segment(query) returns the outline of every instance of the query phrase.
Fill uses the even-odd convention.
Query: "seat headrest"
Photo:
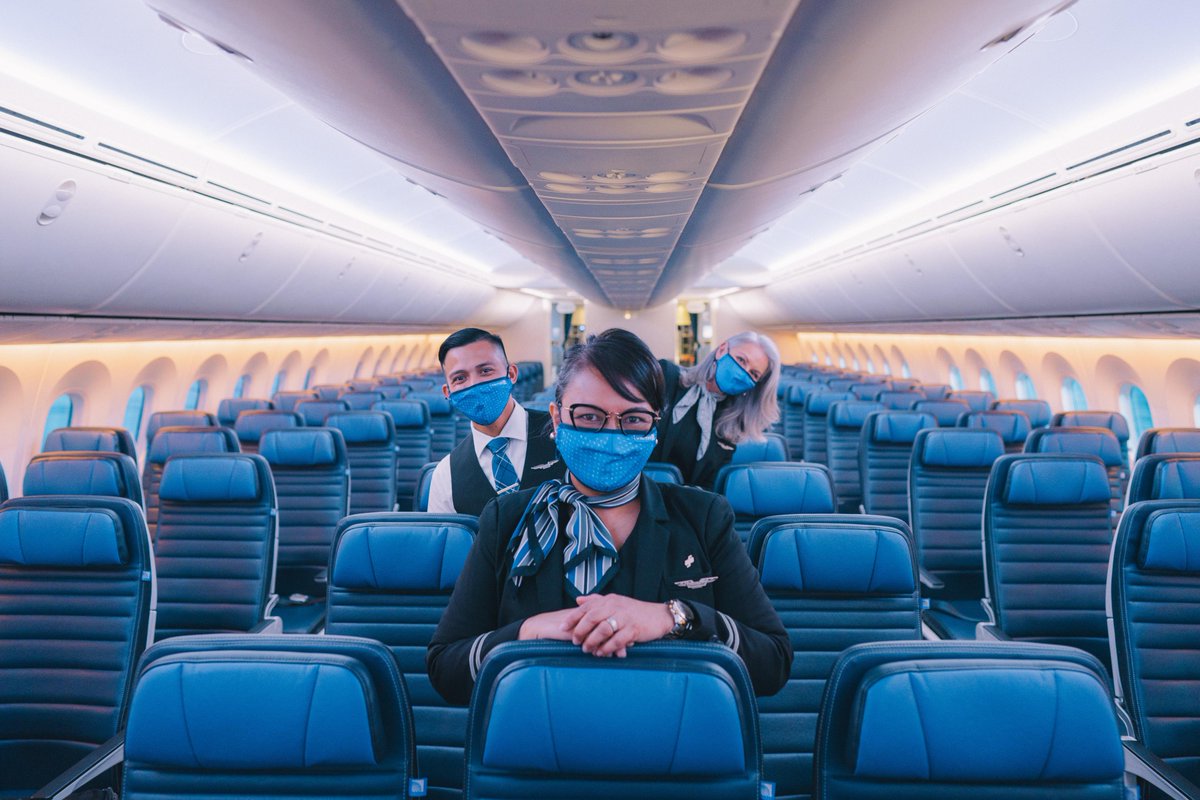
[[[211,427],[216,425],[216,418],[207,412],[196,410],[181,410],[177,411],[165,411],[152,413],[146,425],[146,436],[148,442],[152,442],[158,432],[161,428],[182,426],[195,427]]]
[[[1200,453],[1200,430],[1167,430],[1156,433],[1151,439],[1149,450],[1150,454]]]
[[[1032,452],[1051,453],[1085,454],[1099,457],[1107,467],[1117,467],[1125,464],[1118,438],[1108,429],[1096,427],[1080,428],[1059,427],[1039,430],[1031,433],[1028,444]]]
[[[250,502],[262,499],[264,490],[256,464],[256,457],[244,454],[182,455],[171,457],[165,464],[159,494],[161,500],[184,502]]]
[[[971,468],[989,468],[1004,452],[1004,445],[1000,434],[991,430],[958,429],[930,429],[919,432],[916,449],[918,463],[928,466]]]
[[[992,405],[992,410],[1017,411],[1024,413],[1028,417],[1032,428],[1045,427],[1051,423],[1053,416],[1052,409],[1047,401],[1034,399],[1023,400],[1015,399],[1013,400],[997,400]]]
[[[1111,699],[1098,675],[1070,664],[1030,661],[1016,663],[982,658],[939,662],[899,661],[869,669],[858,684],[848,741],[848,761],[858,777],[875,779],[973,783],[984,782],[1104,782],[1121,778],[1124,760]]]
[[[865,529],[860,527],[808,526],[775,529],[767,536],[760,558],[761,583],[769,591],[808,593],[910,594],[916,589],[912,554],[909,540],[897,530]]]
[[[242,412],[238,417],[235,424],[235,430],[240,441],[245,442],[258,442],[261,438],[263,432],[271,429],[303,427],[303,421],[299,414],[289,411],[260,410]]]
[[[932,414],[914,411],[887,411],[875,413],[865,426],[870,442],[904,444],[910,444],[914,442],[918,432],[923,429],[937,427],[937,420]]]
[[[1200,511],[1164,510],[1155,512],[1149,517],[1139,546],[1138,563],[1140,567],[1147,570],[1189,574],[1200,574]]]
[[[814,382],[800,382],[789,385],[787,391],[786,399],[789,404],[800,405],[804,404],[806,397],[815,391],[819,391],[822,384]]]
[[[972,410],[979,411],[986,410],[996,398],[990,391],[978,390],[958,390],[950,393],[949,398],[962,401],[968,404]]]
[[[147,461],[154,464],[164,464],[170,456],[184,454],[237,452],[236,434],[229,428],[173,426],[161,429],[150,444]]]
[[[318,427],[323,425],[326,417],[333,413],[351,410],[350,405],[343,400],[308,400],[297,403],[294,409],[296,413],[301,415],[306,425]]]
[[[871,401],[840,401],[832,404],[829,408],[828,415],[830,424],[835,427],[860,428],[869,414],[874,411],[882,410],[883,406],[879,403]]]
[[[1027,439],[1032,427],[1029,418],[1025,413],[1018,411],[1008,411],[993,410],[989,411],[975,411],[968,414],[964,419],[964,427],[975,429],[986,429],[995,431],[1000,434],[1005,443],[1018,443],[1023,442]]]
[[[1158,464],[1155,471],[1153,485],[1153,495],[1155,499],[1200,499],[1200,460],[1185,459],[1166,459]]]
[[[129,556],[124,530],[117,515],[106,509],[85,510],[75,509],[41,509],[12,507],[0,509],[0,563],[34,567],[115,567],[127,563]]]
[[[249,398],[225,398],[219,402],[217,414],[218,422],[223,425],[232,425],[240,412],[248,410],[270,410],[274,408],[273,403],[267,399]]]
[[[382,400],[373,404],[370,409],[390,414],[396,429],[419,429],[429,427],[429,412],[428,407],[423,401],[415,400],[397,400]]]
[[[393,525],[380,523],[356,525],[346,530],[339,540],[333,560],[332,585],[350,589],[429,593],[438,592],[447,593],[452,590],[474,540],[473,533],[461,526],[432,523],[427,525]]]
[[[937,419],[939,425],[948,427],[953,426],[957,423],[959,417],[970,412],[970,406],[963,401],[950,399],[951,400],[919,400],[913,406],[913,410],[931,414]]]
[[[1013,461],[1006,475],[1003,488],[999,495],[1004,503],[1016,505],[1073,505],[1093,503],[1109,503],[1110,490],[1106,471],[1101,463],[1092,457],[1043,459],[1026,458]]]
[[[376,765],[384,736],[371,675],[356,658],[329,653],[304,653],[302,658],[285,658],[275,653],[226,651],[185,653],[164,657],[146,666],[134,689],[126,730],[125,753],[127,761],[169,768],[213,770],[293,770],[336,767],[368,767]]]
[[[392,442],[394,438],[394,428],[389,415],[379,411],[351,411],[332,414],[325,419],[326,426],[340,430],[347,444],[371,444]]]
[[[827,415],[833,403],[841,401],[851,401],[856,399],[852,393],[837,391],[824,391],[818,390],[808,395],[805,403],[806,413],[813,415]]]
[[[1130,435],[1128,423],[1124,416],[1120,413],[1108,411],[1069,411],[1057,415],[1054,420],[1054,426],[1059,427],[1100,427],[1110,429],[1122,444],[1128,441]]]
[[[324,396],[314,389],[307,390],[283,391],[275,393],[272,398],[275,408],[282,411],[294,411],[295,407],[298,403],[311,400],[324,399]],[[336,397],[336,390],[334,394]]]
[[[789,465],[785,467],[771,467],[764,465],[738,465],[722,469],[728,470],[723,483],[723,492],[736,514],[759,517],[779,514],[798,513],[830,513],[834,511],[833,489],[827,471],[815,465]]]
[[[72,453],[68,456],[54,455],[44,455],[33,457],[24,474],[23,490],[25,495],[93,495],[115,497],[126,497],[128,492],[127,476],[136,476],[136,469],[127,455],[111,453],[97,454]],[[122,465],[119,458],[125,459],[127,463]]]
[[[340,432],[330,428],[301,428],[295,429],[270,430],[264,433],[260,441],[259,453],[273,466],[304,467],[333,466],[345,462],[344,443]]]
[[[879,394],[878,401],[889,409],[901,410],[910,409],[917,402],[928,399],[924,393],[917,391],[889,391]]]
[[[88,451],[121,453],[125,451],[122,446],[121,437],[116,429],[94,428],[58,428],[47,435],[43,447],[43,452],[76,451]]]
[[[343,401],[349,409],[356,410],[368,410],[375,403],[385,399],[383,393],[376,391],[363,391],[354,391],[344,392],[339,399]]]
[[[420,391],[412,393],[411,398],[425,402],[428,407],[430,415],[434,417],[443,417],[451,415],[453,408],[449,400],[439,393],[430,391]]]

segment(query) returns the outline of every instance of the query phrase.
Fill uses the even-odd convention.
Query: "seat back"
[[[911,535],[905,525],[891,518],[841,515],[811,516],[772,519],[772,524],[756,526],[750,546],[753,560],[759,570],[764,589],[789,634],[794,656],[787,685],[776,696],[759,698],[765,781],[775,783],[775,798],[808,798],[812,796],[812,758],[821,694],[834,662],[843,649],[860,642],[920,639],[920,602]]]
[[[217,427],[218,423],[214,415],[204,411],[196,410],[157,411],[150,415],[145,425],[145,434],[148,452],[159,430],[166,427]]]
[[[787,444],[785,439],[782,435],[775,433],[765,433],[761,441],[745,440],[736,446],[731,462],[735,464],[762,462],[785,462],[789,460],[787,452]]]
[[[855,396],[848,392],[837,392],[826,390],[815,390],[806,396],[804,408],[803,461],[827,465],[828,454],[827,445],[827,416],[831,405],[836,402],[854,400]]]
[[[431,462],[422,466],[418,474],[416,487],[414,491],[413,506],[413,511],[424,512],[428,509],[433,473],[437,466],[438,462]]]
[[[319,399],[325,399],[314,389],[306,390],[282,391],[275,393],[272,399],[275,409],[282,411],[294,411],[296,406],[302,402]]]
[[[155,553],[159,582],[158,639],[190,633],[249,631],[265,619],[275,603],[274,584],[277,550],[277,501],[269,465],[260,455],[204,453],[172,456],[167,460],[162,478]]]
[[[316,797],[361,798],[407,798],[414,760],[411,711],[405,687],[390,653],[379,643],[347,636],[227,636],[183,637],[158,644],[147,652],[138,671],[126,732],[122,799],[242,797],[281,798]]]
[[[247,410],[274,410],[274,405],[270,400],[254,398],[224,398],[219,403],[217,413],[218,424],[222,426],[231,427],[235,424],[238,414]]]
[[[397,462],[396,475],[396,497],[397,507],[405,510],[413,508],[422,467],[432,460],[432,434],[429,424],[428,406],[421,400],[385,400],[373,404],[372,410],[386,412],[392,419],[395,430]]]
[[[476,680],[467,740],[466,797],[470,800],[501,798],[567,797],[583,800],[630,798],[758,800],[761,753],[753,692],[742,660],[728,648],[716,644],[655,642],[637,645],[622,659],[597,659],[566,642],[521,642],[502,645],[491,651]]]
[[[844,513],[856,513],[862,501],[862,495],[859,471],[859,453],[862,427],[868,415],[875,411],[884,410],[881,403],[868,401],[838,401],[831,405],[826,420],[827,461],[839,503],[838,510]]]
[[[1200,499],[1200,454],[1185,455],[1160,454],[1144,456],[1136,462],[1129,485],[1128,500],[1129,504],[1150,500]]]
[[[432,435],[431,460],[438,461],[453,449],[457,440],[457,417],[449,400],[438,392],[422,391],[413,393],[412,399],[424,401],[428,407],[430,418],[430,427]]]
[[[940,400],[948,398],[952,390],[950,386],[946,384],[926,383],[919,383],[910,390],[918,392],[926,399],[933,400]]]
[[[369,391],[361,390],[342,392],[339,398],[346,405],[349,410],[370,410],[374,403],[381,401],[385,399],[383,393],[373,390]]]
[[[159,502],[159,489],[166,460],[171,456],[205,452],[232,453],[240,452],[240,446],[235,431],[226,427],[184,426],[169,426],[160,429],[147,449],[147,454],[142,480],[147,522],[153,540],[156,534]]]
[[[1173,500],[1132,503],[1123,514],[1114,543],[1109,582],[1108,614],[1115,690],[1131,717],[1137,739],[1194,783],[1200,782],[1200,711],[1194,699],[1200,696],[1200,500]]]
[[[325,418],[330,414],[351,410],[350,404],[341,399],[334,400],[308,400],[297,403],[294,409],[302,418],[306,426],[320,427],[324,425]]]
[[[643,474],[657,482],[664,483],[683,484],[682,474],[678,467],[673,464],[662,462],[648,462],[643,469]]]
[[[461,796],[467,708],[449,706],[431,686],[425,663],[426,650],[477,533],[477,518],[467,515],[436,515],[410,512],[353,516],[337,527],[331,556],[326,633],[360,636],[376,640],[390,648],[403,674],[413,708],[418,759],[434,797]]]
[[[1130,436],[1129,424],[1124,415],[1115,411],[1098,411],[1076,411],[1062,412],[1054,415],[1050,423],[1051,427],[1097,427],[1106,428],[1113,432],[1120,444],[1121,457],[1128,463],[1128,443]]]
[[[374,391],[378,385],[376,378],[356,378],[345,381],[342,394],[349,392],[367,392]]]
[[[993,463],[1005,452],[1000,435],[994,431],[957,428],[921,430],[914,441],[909,473],[910,518],[919,553],[919,563],[923,568],[946,584],[945,597],[980,599],[983,595],[981,529],[984,494]]]
[[[326,426],[341,431],[347,448],[351,477],[350,514],[394,510],[396,501],[396,481],[397,457],[394,426],[391,415],[381,411],[348,411],[329,415],[325,421]]]
[[[886,409],[893,410],[908,410],[912,408],[916,402],[928,399],[923,392],[915,390],[907,391],[887,391],[880,394],[878,400]]]
[[[135,464],[137,459],[136,445],[130,433],[123,428],[105,427],[66,427],[53,430],[47,436],[43,445],[43,453],[67,451],[109,452],[123,454],[134,460]]]
[[[908,523],[908,471],[914,442],[918,432],[924,429],[937,427],[937,421],[931,414],[915,411],[877,411],[869,415],[863,425],[859,465],[863,497],[863,507],[866,513],[895,517]]]
[[[989,409],[996,400],[995,396],[991,391],[975,390],[958,390],[950,392],[947,399],[958,400],[967,403],[972,411],[983,411]]]
[[[912,410],[918,411],[930,414],[936,419],[938,425],[942,427],[953,427],[957,425],[960,417],[971,412],[971,407],[964,401],[956,399],[947,399],[943,400],[919,400],[913,404]]]
[[[385,400],[393,400],[406,398],[410,392],[408,387],[396,383],[396,384],[381,385],[377,391],[382,395]]]
[[[1025,452],[1054,452],[1093,455],[1099,457],[1105,465],[1110,487],[1110,503],[1114,524],[1124,505],[1129,476],[1128,463],[1117,438],[1109,429],[1098,427],[1051,427],[1032,431],[1026,440]]]
[[[248,453],[256,453],[261,436],[266,430],[302,427],[304,423],[303,419],[297,412],[284,410],[252,410],[241,412],[235,423],[235,429],[242,451]]]
[[[865,401],[876,401],[882,392],[891,390],[890,384],[882,382],[869,382],[867,383],[857,383],[852,385],[849,390],[857,399]]]
[[[344,385],[334,384],[322,384],[320,385],[315,385],[310,388],[311,397],[302,399],[316,399],[325,401],[336,400],[344,389]]]
[[[1018,411],[1025,414],[1029,419],[1032,428],[1036,428],[1049,426],[1054,416],[1050,405],[1047,401],[1036,399],[999,399],[991,404],[991,410],[1012,411]]]
[[[345,442],[340,431],[329,427],[268,430],[261,439],[259,453],[269,463],[275,485],[278,507],[278,548],[277,593],[283,595],[299,594],[318,596],[325,594],[325,588],[317,579],[327,568],[332,537],[339,521],[349,513],[350,473]]]
[[[1069,645],[1083,649],[1108,663],[1107,631],[1104,617],[1105,583],[1112,537],[1109,515],[1107,474],[1100,459],[1096,456],[1050,453],[1004,455],[995,462],[985,493],[983,531],[986,606],[991,619],[1009,638]]]
[[[787,441],[789,460],[801,460],[804,456],[805,407],[806,396],[811,392],[817,391],[822,385],[812,381],[791,383],[780,405],[784,429],[784,434]]]
[[[1193,453],[1200,454],[1200,428],[1152,428],[1144,432],[1139,440],[1136,452],[1136,459],[1140,459],[1145,455],[1160,454]]]
[[[110,452],[62,451],[54,453],[44,453],[33,457],[26,469],[23,482],[23,495],[28,496],[53,495],[78,495],[119,497],[131,500],[140,507],[144,506],[143,493],[135,462],[127,455]]]
[[[1002,643],[912,642],[858,645],[847,650],[837,659],[821,706],[816,753],[816,796],[844,800],[959,800],[970,797],[992,800],[1032,800],[1051,797],[1064,800],[1120,800],[1125,797],[1123,752],[1117,718],[1100,663],[1073,648]]]
[[[978,429],[987,429],[995,431],[1001,435],[1007,453],[1022,452],[1026,441],[1032,428],[1029,418],[1024,412],[1016,411],[989,410],[985,411],[973,411],[963,416],[959,421],[959,427]]]
[[[780,514],[831,513],[836,512],[836,495],[828,468],[816,464],[789,462],[728,465],[719,470],[714,483],[714,491],[725,496],[735,513],[735,528],[744,543],[748,540],[752,526],[759,519]]]
[[[114,735],[123,723],[136,663],[153,632],[155,589],[150,543],[141,509],[125,498],[77,497],[26,497],[9,501],[0,508],[0,796],[28,796]]]

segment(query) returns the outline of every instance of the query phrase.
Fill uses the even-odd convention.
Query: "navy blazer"
[[[682,368],[662,358],[660,362],[664,374],[666,406],[662,412],[658,427],[658,442],[650,457],[651,461],[671,463],[679,468],[685,484],[712,490],[719,469],[731,461],[736,445],[719,437],[714,430],[711,435],[708,446],[700,458],[695,455],[700,443],[701,433],[697,420],[698,402],[676,423],[673,418],[674,407],[690,387],[684,387],[680,379]],[[714,416],[714,422],[728,402],[728,398],[718,403]]]
[[[641,483],[641,509],[630,538],[637,537],[633,596],[639,600],[664,603],[671,598],[687,601],[696,614],[691,639],[724,643],[735,649],[745,662],[757,695],[773,695],[787,682],[793,655],[786,630],[764,592],[757,573],[733,527],[734,515],[725,498],[693,487],[659,484],[643,476]],[[427,668],[434,688],[451,703],[468,704],[482,658],[496,645],[517,639],[525,618],[565,607],[562,548],[565,537],[560,535],[538,574],[526,577],[519,588],[508,577],[512,559],[508,544],[535,489],[500,496],[484,508],[477,537],[427,651]]]

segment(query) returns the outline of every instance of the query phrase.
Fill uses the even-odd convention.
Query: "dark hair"
[[[555,387],[556,404],[561,404],[563,389],[580,369],[591,367],[622,397],[634,403],[643,398],[657,412],[663,409],[665,398],[664,379],[661,366],[647,346],[638,336],[624,329],[611,328],[596,335],[589,336],[586,341],[571,348],[564,357]],[[635,395],[634,391],[640,393],[641,398]]]
[[[504,356],[507,363],[507,356],[503,342],[500,337],[490,332],[477,328],[464,328],[453,333],[445,339],[439,348],[438,353],[439,364],[443,366],[447,355],[450,350],[472,344],[479,341],[488,341],[497,347]]]

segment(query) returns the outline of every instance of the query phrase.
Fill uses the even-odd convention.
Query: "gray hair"
[[[731,397],[728,405],[714,420],[713,432],[721,439],[736,444],[748,439],[761,442],[765,433],[780,417],[777,395],[781,358],[776,344],[768,337],[753,331],[744,331],[727,338],[726,344],[754,343],[761,347],[769,361],[768,368],[751,391]],[[709,352],[695,367],[683,370],[680,379],[682,384],[688,387],[706,381],[715,374],[716,351],[719,347]]]

